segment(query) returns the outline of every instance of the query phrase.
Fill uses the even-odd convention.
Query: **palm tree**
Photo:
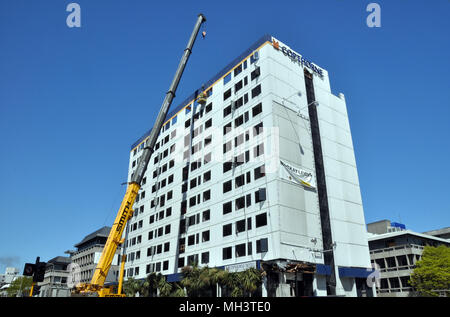
[[[258,288],[261,284],[262,280],[262,276],[260,271],[255,268],[250,268],[242,272],[240,272],[240,280],[243,291],[244,291],[244,295],[248,295],[250,297]]]
[[[148,274],[145,281],[143,282],[142,287],[142,292],[141,294],[145,297],[154,297],[154,295],[159,287],[159,284],[163,276],[161,273],[157,273],[153,272],[149,274]]]
[[[173,291],[170,295],[170,297],[186,297],[186,294],[184,290],[178,283],[174,283],[175,288],[176,287],[175,291]]]
[[[172,296],[171,295],[172,289],[172,285],[165,280],[167,279],[163,276],[162,275],[158,282],[157,288],[159,289],[159,296],[164,297]]]
[[[135,297],[137,292],[140,292],[142,289],[141,282],[131,277],[124,282],[123,287],[123,291],[127,297]]]

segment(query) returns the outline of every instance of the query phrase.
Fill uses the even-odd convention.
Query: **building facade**
[[[70,297],[70,290],[67,284],[69,273],[67,268],[71,261],[70,257],[65,257],[59,256],[47,261],[46,268],[43,282],[39,282],[38,285],[40,287],[39,292],[39,297]]]
[[[450,241],[439,237],[415,232],[406,229],[404,225],[397,223],[393,223],[388,220],[383,220],[367,225],[369,236],[369,244],[371,260],[374,266],[376,265],[380,273],[379,287],[377,287],[377,296],[384,297],[406,297],[414,295],[414,290],[408,282],[416,266],[416,262],[421,258],[424,247],[428,245],[433,246],[438,246],[442,244],[450,247]]]
[[[111,228],[106,226],[88,235],[80,242],[74,246],[78,249],[75,251],[68,251],[70,254],[71,262],[77,264],[80,270],[79,274],[81,283],[90,283],[96,267],[100,259],[101,254],[106,243]],[[106,284],[111,283],[117,283],[118,281],[120,264],[119,261],[120,247],[118,247],[114,258],[105,281]]]
[[[245,51],[169,114],[160,134],[135,205],[133,218],[128,222],[126,242],[126,277],[143,278],[151,272],[159,272],[167,276],[169,281],[179,280],[181,268],[192,263],[236,271],[251,267],[257,267],[267,272],[260,294],[264,296],[352,296],[373,295],[372,289],[366,285],[366,278],[372,272],[355,158],[344,95],[332,95],[327,71],[303,57],[283,43],[270,36],[264,36]],[[149,132],[132,145],[130,154],[129,179],[133,173]],[[207,103],[198,104],[195,97],[202,91],[207,91]]]

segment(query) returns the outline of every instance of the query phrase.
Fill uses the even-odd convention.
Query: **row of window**
[[[205,108],[201,107],[198,112],[194,114],[193,119],[193,121],[194,123],[212,110],[212,103],[209,103]],[[191,124],[191,119],[189,119],[185,121],[185,128],[189,128]],[[191,108],[190,106],[186,108],[187,113],[189,113]],[[194,106],[194,110],[196,110],[196,108],[198,107]],[[207,123],[210,125],[211,123],[212,122]]]
[[[237,234],[241,232],[248,231],[252,229],[252,219],[250,216],[249,218],[240,220],[236,222],[235,223],[235,234]],[[261,213],[263,214],[256,215],[255,218],[255,227],[257,228],[262,227],[267,225],[267,213]],[[234,224],[231,223],[223,225],[223,238],[232,234],[232,227],[233,225]]]
[[[252,242],[247,242],[249,243],[236,244],[238,245],[223,248],[222,251],[222,259],[224,260],[228,260],[233,258],[233,247],[235,251],[234,256],[235,258],[252,255]],[[268,252],[268,240],[269,239],[265,238],[264,239],[256,240],[256,253]]]
[[[180,234],[182,234],[186,233],[187,229],[190,227],[210,220],[210,211],[209,209],[207,210],[190,216],[184,219],[180,219]],[[202,216],[201,222],[200,220],[200,216]]]
[[[187,211],[187,206],[189,200],[189,202],[189,207],[193,207],[196,205],[202,203],[200,202],[205,202],[211,199],[211,190],[205,190],[202,195],[200,194],[198,194],[190,198],[181,202],[181,213],[182,215],[186,213]],[[201,200],[202,196],[204,198]]]
[[[148,232],[148,240],[152,240],[154,238],[161,237],[161,236],[170,234],[171,229],[171,225],[169,224],[164,226],[163,226],[156,229]]]
[[[168,207],[165,211],[163,210],[154,214],[149,217],[149,224],[151,224],[155,222],[156,221],[164,219],[166,217],[167,217],[171,216],[172,212],[172,207]]]
[[[249,171],[245,173],[235,177],[234,180],[234,188],[238,188],[245,185],[246,184],[250,184],[251,180],[251,172]],[[254,181],[264,176],[265,174],[265,169],[264,165],[261,165],[253,170],[254,177]],[[233,179],[224,182],[223,185],[223,194],[227,193],[233,189]]]
[[[201,241],[200,238],[200,233],[196,233],[188,236],[187,239],[187,245],[189,246],[193,246],[202,243],[210,241],[210,230],[206,230],[201,233]],[[185,252],[186,248],[186,237],[183,237],[179,239],[179,254],[183,254]]]
[[[243,208],[251,206],[251,194],[247,194],[234,200],[235,211],[237,211]],[[262,202],[266,200],[266,190],[265,188],[261,188],[254,192],[255,202],[256,203]],[[230,213],[233,211],[233,201],[230,201],[223,204],[223,215]]]

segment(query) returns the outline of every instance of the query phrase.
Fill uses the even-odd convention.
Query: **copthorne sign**
[[[288,56],[292,61],[300,63],[301,66],[305,66],[312,70],[313,71],[321,77],[323,77],[323,70],[315,65],[311,62],[305,59],[300,55],[297,55],[296,53],[284,46],[280,47],[279,42],[274,39],[272,39],[272,45],[275,49],[280,50],[280,48],[284,55]]]

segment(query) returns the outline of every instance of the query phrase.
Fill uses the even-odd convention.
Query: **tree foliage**
[[[7,290],[7,293],[8,297],[16,297],[17,295],[22,296],[28,296],[32,283],[32,277],[24,276],[22,277],[15,278],[13,282],[12,282]]]
[[[450,290],[450,248],[443,245],[437,247],[425,246],[421,259],[416,263],[416,267],[410,278],[410,284],[423,296],[438,296],[437,290]],[[446,296],[449,296],[448,291]]]
[[[214,293],[216,285],[224,287],[230,291],[230,296],[235,297],[251,296],[258,288],[261,284],[262,279],[261,272],[254,268],[251,268],[241,272],[229,272],[225,270],[221,270],[216,268],[210,268],[206,266],[200,268],[196,265],[192,266],[183,267],[182,272],[184,277],[180,283],[186,288],[187,294],[190,297],[214,296]]]

